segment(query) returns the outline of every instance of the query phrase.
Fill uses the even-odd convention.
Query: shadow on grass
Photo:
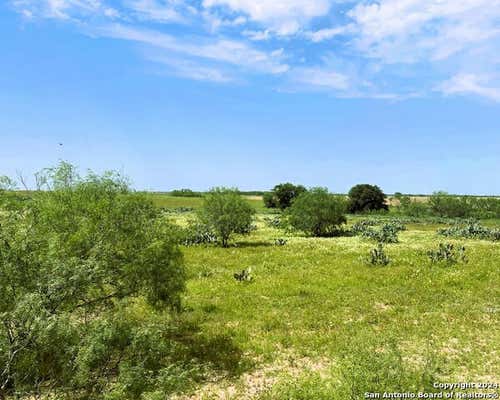
[[[244,248],[250,248],[269,247],[274,247],[276,246],[272,243],[264,241],[257,241],[253,242],[249,241],[241,241],[243,242],[238,242],[231,246],[229,247]]]
[[[210,334],[202,331],[200,327],[193,323],[180,320],[174,326],[169,328],[168,338],[178,344],[178,357],[192,363],[193,361],[207,367],[219,375],[235,377],[247,371],[253,367],[253,363],[244,357],[243,352],[234,342],[233,338],[228,334],[224,333]]]

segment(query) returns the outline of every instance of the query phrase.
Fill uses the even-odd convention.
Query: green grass
[[[203,197],[179,197],[171,196],[167,194],[153,193],[148,193],[147,195],[153,202],[157,207],[170,208],[189,207],[194,208],[198,208],[202,205],[203,201]],[[266,212],[262,199],[258,196],[243,196],[255,209],[261,212]]]
[[[372,267],[365,261],[375,244],[357,237],[321,239],[303,237],[267,227],[259,213],[258,228],[250,237],[238,237],[228,249],[203,246],[183,248],[189,278],[184,303],[187,310],[185,316],[200,325],[205,333],[229,335],[244,356],[245,365],[251,365],[243,375],[224,379],[200,387],[196,398],[219,398],[221,392],[235,399],[251,394],[250,398],[275,399],[361,399],[364,392],[431,390],[433,381],[455,382],[500,381],[500,366],[497,362],[500,326],[500,243],[475,240],[449,240],[434,234],[438,225],[414,224],[400,234],[400,243],[386,246],[386,250],[392,261],[387,267]],[[426,252],[444,241],[465,244],[470,262],[453,266],[430,265]],[[233,273],[250,267],[255,280],[251,283],[239,283],[233,277]],[[274,240],[281,237],[289,239],[286,246],[274,246]]]

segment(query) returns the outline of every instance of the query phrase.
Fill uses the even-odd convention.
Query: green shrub
[[[273,217],[265,217],[264,220],[267,226],[278,229],[283,227],[283,222],[281,217],[279,216],[275,216]]]
[[[390,263],[390,259],[389,258],[386,254],[382,243],[379,243],[378,246],[370,251],[370,264],[375,265],[382,265],[384,266],[389,264]]]
[[[341,226],[346,223],[345,213],[346,209],[346,203],[343,198],[329,193],[325,188],[314,188],[307,192],[302,193],[295,201],[289,209],[287,213],[287,220],[291,227],[304,232],[310,235],[320,237],[327,237],[339,234]]]
[[[121,338],[126,333],[118,332],[109,340],[93,341],[92,324],[108,325],[110,316],[117,312],[120,303],[140,298],[153,309],[180,308],[180,293],[184,290],[185,278],[182,255],[172,234],[173,229],[165,223],[159,210],[143,195],[131,192],[125,180],[114,172],[99,176],[91,173],[85,177],[79,177],[75,168],[65,162],[57,167],[45,170],[37,176],[47,190],[32,193],[29,201],[25,202],[21,210],[0,213],[0,369],[0,399],[16,394],[34,398],[36,393],[46,387],[68,394],[78,393],[98,386],[101,380],[108,381],[119,366],[116,357],[109,358],[115,344],[129,346],[129,341]],[[80,383],[76,371],[80,370],[79,357],[83,353],[88,354],[90,371]]]
[[[196,222],[192,222],[188,224],[188,227],[181,230],[181,238],[180,243],[186,246],[198,245],[203,244],[217,244],[217,236],[211,228],[207,225]]]
[[[429,203],[432,213],[438,216],[444,217],[457,218],[462,218],[470,216],[472,210],[469,203],[465,197],[459,197],[450,195],[445,192],[435,192],[429,199]]]
[[[449,264],[454,264],[460,262],[467,262],[467,259],[465,255],[466,250],[464,246],[461,246],[457,248],[451,243],[440,243],[437,250],[431,250],[427,253],[429,258],[432,263],[445,262]]]
[[[416,200],[412,200],[409,196],[402,196],[400,199],[400,204],[398,208],[398,211],[403,214],[412,217],[423,217],[430,214],[431,210],[428,204],[424,202],[420,202]]]
[[[235,279],[239,282],[249,282],[253,281],[253,276],[251,272],[251,267],[248,268],[236,273],[233,275]]]
[[[438,234],[444,236],[451,237],[464,238],[481,239],[495,241],[500,241],[500,229],[493,229],[483,226],[479,221],[472,219],[464,221],[455,223],[452,227],[447,228],[438,230]]]
[[[266,192],[263,196],[263,201],[266,208],[278,208],[279,203],[277,198],[274,192]]]
[[[386,203],[386,196],[378,186],[366,184],[360,184],[353,187],[348,193],[349,201],[348,208],[351,213],[367,212],[381,210],[388,210],[388,206]]]
[[[223,247],[227,247],[230,237],[234,234],[248,234],[252,229],[252,222],[255,211],[240,195],[237,189],[217,188],[213,188],[204,198],[204,202],[198,213],[199,222],[215,233],[220,242]]]
[[[352,226],[351,231],[354,235],[359,235],[365,238],[371,239],[381,243],[398,243],[398,232],[406,230],[406,226],[401,221],[393,219],[383,223],[372,220],[362,220]],[[378,228],[375,227],[380,224],[382,225]]]
[[[188,189],[180,189],[178,190],[174,190],[170,192],[170,195],[176,197],[201,197],[202,195],[202,193],[193,191],[194,190]]]

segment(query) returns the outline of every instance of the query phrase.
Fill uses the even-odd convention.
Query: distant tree
[[[279,208],[283,210],[291,206],[294,200],[302,193],[306,192],[307,190],[304,186],[300,185],[295,185],[291,183],[283,183],[275,186],[271,192],[273,197],[268,196],[265,200],[266,207],[271,208]]]
[[[172,190],[170,193],[171,196],[178,197],[201,197],[201,193],[200,192],[196,192],[190,189],[180,189],[176,190]]]
[[[313,236],[334,236],[339,230],[342,224],[346,223],[345,213],[346,211],[346,200],[342,197],[329,193],[327,189],[321,188],[315,188],[300,194],[287,211],[287,222],[294,228]]]
[[[6,176],[0,176],[0,191],[8,191],[15,190],[17,187],[17,185],[15,181],[10,178]]]
[[[220,240],[223,247],[227,247],[231,235],[236,234],[245,234],[250,231],[255,210],[240,194],[237,189],[219,188],[213,188],[204,198],[203,204],[199,211],[198,215],[201,223],[212,229]]]
[[[359,184],[350,189],[348,196],[349,198],[349,203],[348,208],[351,213],[355,213],[362,212],[380,210],[388,210],[388,206],[386,203],[386,196],[378,186],[366,184]]]
[[[434,214],[442,217],[459,218],[469,217],[472,213],[471,205],[466,197],[453,196],[443,191],[439,191],[432,194],[429,199],[429,205],[432,212]]]

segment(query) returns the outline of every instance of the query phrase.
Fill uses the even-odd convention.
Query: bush
[[[31,398],[44,387],[51,387],[71,395],[92,388],[99,379],[108,379],[113,372],[106,368],[102,370],[96,369],[81,385],[76,376],[78,355],[88,350],[95,357],[111,353],[111,343],[105,342],[91,350],[87,347],[96,343],[89,337],[92,323],[107,324],[108,318],[116,313],[120,304],[139,297],[151,307],[162,309],[166,307],[180,309],[180,295],[184,288],[185,277],[183,258],[169,227],[161,216],[160,211],[143,195],[131,192],[125,180],[115,173],[109,173],[99,176],[92,174],[82,178],[77,175],[75,168],[64,162],[56,168],[47,169],[38,175],[47,190],[34,193],[19,212],[0,213],[0,366],[0,399],[16,394]],[[117,369],[121,366],[118,358],[113,359]]]
[[[264,202],[267,208],[279,208],[282,210],[289,208],[297,197],[308,190],[302,185],[296,185],[289,183],[284,183],[282,184],[276,185],[272,191],[264,196]]]
[[[478,220],[470,219],[463,222],[455,223],[452,227],[438,230],[438,234],[449,237],[466,238],[481,239],[495,241],[500,241],[500,229],[493,229],[482,226]]]
[[[375,265],[382,265],[384,266],[389,264],[390,263],[390,259],[389,258],[386,254],[382,243],[379,243],[378,246],[370,251],[370,264]]]
[[[198,213],[200,222],[214,232],[219,240],[223,247],[227,247],[230,237],[234,234],[248,234],[252,229],[252,222],[255,211],[247,201],[241,197],[237,189],[218,188],[214,188],[204,197],[204,201],[202,206]]]
[[[195,222],[191,222],[186,228],[181,231],[181,238],[180,243],[186,246],[198,245],[203,244],[217,244],[217,236],[209,226]]]
[[[436,192],[429,198],[429,205],[433,214],[441,217],[456,218],[500,218],[500,199],[496,198],[484,198],[461,196],[454,196],[444,192]]]
[[[312,236],[323,237],[334,236],[340,232],[341,225],[346,223],[345,213],[346,209],[346,203],[343,198],[329,193],[325,188],[314,188],[307,192],[302,193],[295,201],[289,209],[287,213],[287,221],[293,228],[304,232]]]
[[[400,204],[398,208],[398,211],[403,214],[412,217],[421,217],[426,216],[430,214],[430,208],[428,204],[411,199],[410,196],[402,196],[400,199]]]
[[[447,243],[440,243],[437,250],[432,250],[427,253],[429,258],[432,263],[445,262],[449,264],[454,264],[460,262],[467,262],[465,254],[465,247],[461,246],[457,249],[453,244]]]
[[[441,217],[458,218],[462,218],[467,217],[471,215],[471,208],[466,198],[462,197],[452,196],[444,192],[435,192],[429,199],[429,205],[433,214]]]
[[[263,201],[266,208],[278,208],[278,200],[274,192],[266,192],[263,196]]]
[[[190,190],[192,189],[182,189],[178,190],[174,190],[170,192],[171,197],[172,196],[179,197],[200,197],[203,195],[199,192],[197,192]]]
[[[380,228],[375,228],[379,223],[373,220],[364,220],[354,224],[350,231],[354,233],[353,234],[374,240],[380,243],[398,243],[398,232],[406,230],[406,226],[400,221],[394,219],[382,224]]]
[[[382,210],[388,210],[388,206],[386,203],[386,196],[378,186],[366,184],[359,184],[350,189],[348,196],[349,198],[349,204],[348,206],[349,212],[354,213]]]

